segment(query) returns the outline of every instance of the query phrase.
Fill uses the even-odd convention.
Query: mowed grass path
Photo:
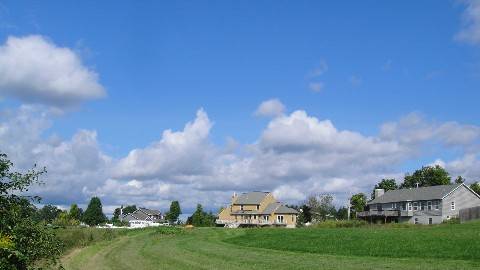
[[[388,239],[382,242],[383,237],[394,237],[398,234],[409,234],[411,230],[415,230],[419,228],[397,229],[300,229],[296,230],[280,229],[248,229],[198,228],[175,235],[162,235],[154,229],[137,232],[118,237],[110,241],[98,243],[83,249],[76,250],[64,258],[63,264],[66,269],[187,269],[334,269],[480,269],[480,262],[477,257],[466,255],[462,259],[415,254],[419,250],[414,250],[406,256],[390,256],[391,252],[384,253],[383,249],[396,249],[385,245],[392,242]],[[365,246],[356,244],[356,248],[365,247],[376,251],[348,253],[348,245],[343,245],[341,241],[366,241]],[[444,244],[436,250],[446,248],[453,252],[461,250],[456,247],[460,242],[454,240],[453,244]],[[478,255],[480,226],[476,225],[476,235],[471,237],[469,241],[477,241],[470,246],[477,246]],[[418,245],[426,244],[424,249],[430,250],[431,244],[418,242]],[[435,233],[436,228],[421,228],[420,232],[428,229]],[[379,244],[382,248],[368,246],[372,244]],[[405,246],[405,242],[399,241],[396,245]],[[325,248],[336,247],[335,251],[329,251]],[[335,234],[339,241],[333,241]],[[305,243],[308,248],[301,248]],[[268,248],[260,248],[263,244]]]

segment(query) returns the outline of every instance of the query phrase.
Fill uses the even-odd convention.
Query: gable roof
[[[153,220],[155,219],[149,216],[156,215],[160,215],[160,211],[156,210],[152,210],[144,208],[140,208],[131,213],[123,215],[122,219],[127,221],[134,220]]]
[[[405,189],[392,190],[385,192],[385,194],[368,202],[368,204],[385,203],[398,202],[407,201],[430,200],[438,200],[442,199],[447,195],[463,184],[455,184],[451,185],[444,185],[424,187],[417,188]]]
[[[244,193],[240,194],[233,204],[236,205],[242,204],[247,205],[256,205],[261,203],[268,194],[271,194],[268,192],[261,192],[256,191],[252,192]]]
[[[262,214],[269,215],[273,213],[278,214],[298,214],[298,211],[292,208],[285,206],[278,202],[274,202],[276,203],[271,203],[263,210]]]
[[[157,210],[153,210],[144,208],[139,208],[138,210],[142,211],[143,212],[148,215],[160,215],[161,213],[161,212]]]
[[[143,212],[138,210],[135,211],[135,212],[124,215],[122,219],[127,221],[134,220],[152,220],[150,217]]]

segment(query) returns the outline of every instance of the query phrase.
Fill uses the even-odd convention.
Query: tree
[[[472,184],[471,183],[470,187],[473,191],[479,195],[480,195],[480,183],[478,182],[476,182]]]
[[[38,211],[37,216],[37,220],[41,221],[45,221],[47,223],[51,224],[58,216],[62,211],[57,207],[52,205],[46,205]]]
[[[63,226],[63,227],[68,226],[75,226],[80,224],[78,223],[80,223],[78,219],[72,218],[72,217],[69,212],[65,211],[62,211],[53,222],[54,225]]]
[[[32,267],[37,261],[42,260],[55,264],[61,252],[60,248],[61,244],[54,234],[52,230],[35,220],[35,208],[32,202],[40,203],[40,197],[22,195],[33,184],[41,183],[39,177],[46,172],[45,167],[43,170],[37,171],[35,167],[24,174],[12,171],[13,164],[5,154],[0,154],[0,269],[26,269]]]
[[[172,201],[170,207],[170,209],[167,215],[167,220],[171,223],[173,223],[178,220],[179,217],[181,213],[181,210],[180,205],[178,201]]]
[[[294,208],[299,211],[299,214],[297,218],[297,223],[298,225],[302,225],[308,222],[311,222],[312,220],[311,208],[308,205],[304,204],[297,209],[298,208]]]
[[[382,179],[379,183],[375,185],[374,189],[372,192],[371,198],[374,199],[375,197],[375,189],[384,189],[385,192],[390,190],[394,190],[398,189],[398,186],[395,179]]]
[[[434,166],[425,166],[420,169],[415,171],[412,175],[407,174],[405,177],[403,182],[400,188],[414,188],[418,186],[421,187],[440,185],[446,185],[451,184],[451,179],[448,172],[443,168],[438,165]]]
[[[465,182],[465,180],[462,176],[458,176],[455,180],[456,185],[457,184],[461,184]]]
[[[100,224],[106,221],[106,218],[102,210],[102,205],[100,199],[97,197],[92,197],[90,201],[86,210],[83,216],[83,221],[90,226],[92,226]]]
[[[124,215],[135,212],[137,209],[136,205],[128,205],[122,209],[122,211],[123,215]],[[119,222],[120,213],[121,208],[116,208],[114,211],[113,217],[112,218],[112,222]]]
[[[365,207],[367,202],[367,198],[365,194],[361,193],[360,193],[353,195],[350,199],[350,203],[352,206],[351,212],[352,211],[355,215],[356,218],[356,213],[363,211]]]
[[[344,207],[340,207],[337,212],[336,214],[336,218],[339,220],[347,220],[348,218],[348,208]]]
[[[215,222],[216,216],[211,212],[207,213],[203,211],[203,208],[201,204],[197,204],[196,210],[187,220],[187,224],[191,224],[197,227],[215,226]]]
[[[77,206],[77,204],[72,204],[69,211],[69,218],[75,220],[80,221],[82,219],[83,209],[82,209]]]
[[[319,221],[324,221],[327,219],[336,215],[336,210],[333,204],[333,196],[328,194],[323,195],[312,195],[307,198],[306,205],[310,208],[311,216],[312,220]]]
[[[204,217],[205,213],[203,212],[203,208],[201,204],[197,204],[196,210],[192,215],[192,225],[197,226],[197,227],[204,226]]]

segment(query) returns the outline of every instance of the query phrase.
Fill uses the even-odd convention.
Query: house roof
[[[157,210],[153,210],[144,208],[140,208],[138,209],[148,215],[160,215],[161,213],[161,212]]]
[[[298,214],[298,211],[292,208],[288,207],[284,205],[280,205],[275,211],[276,214]]]
[[[451,185],[443,185],[417,188],[405,189],[392,190],[385,192],[385,194],[368,202],[368,204],[385,203],[398,202],[407,201],[430,200],[443,199],[443,198],[462,184],[455,184]]]
[[[276,203],[272,203],[267,206],[262,213],[263,214],[267,214],[269,215],[273,213],[278,214],[298,214],[298,211],[292,208],[285,206],[278,202],[274,202]]]
[[[270,214],[274,213],[274,212],[281,204],[277,202],[273,203],[271,203],[263,210],[262,214],[266,214],[270,215]]]
[[[135,212],[127,214],[123,216],[123,220],[129,221],[132,220],[151,220],[151,219],[148,215],[141,211],[137,210]]]
[[[123,215],[122,219],[125,220],[129,221],[132,220],[154,220],[149,216],[154,215],[160,215],[160,211],[156,210],[152,210],[144,208],[140,208],[131,213]]]
[[[251,204],[249,205],[256,205],[261,203],[268,194],[271,194],[268,192],[260,192],[256,191],[254,192],[242,193],[242,194],[238,196],[238,197],[233,204],[236,205],[242,204],[245,205]]]

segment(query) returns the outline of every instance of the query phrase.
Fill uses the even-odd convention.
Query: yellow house
[[[220,212],[216,223],[219,225],[225,225],[225,227],[254,226],[274,226],[295,227],[298,211],[292,208],[288,207],[277,201],[270,192],[259,192],[255,191],[241,194],[237,196],[236,194],[233,195],[231,204]]]

